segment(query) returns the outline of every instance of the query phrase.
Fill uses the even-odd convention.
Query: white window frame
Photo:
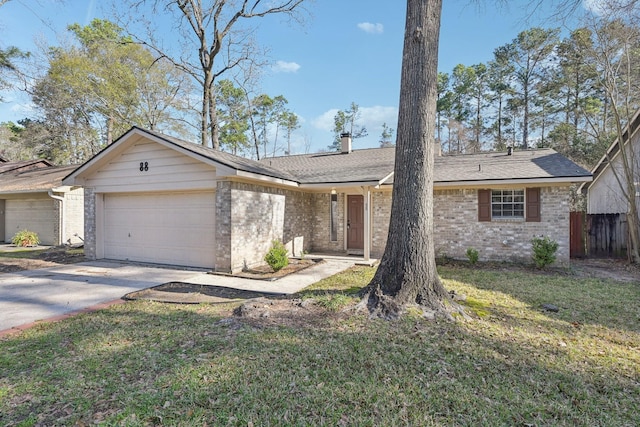
[[[525,189],[495,189],[491,191],[491,220],[525,220],[526,203],[525,196],[526,194]],[[505,209],[507,213],[511,213],[511,215],[505,215]],[[499,209],[496,213],[495,207],[499,207]],[[517,209],[518,205],[520,205],[521,209]]]

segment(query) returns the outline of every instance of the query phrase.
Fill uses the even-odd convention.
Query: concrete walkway
[[[0,337],[9,330],[37,321],[49,319],[122,298],[126,294],[170,282],[182,282],[203,285],[212,285],[261,292],[289,294],[294,293],[316,282],[346,269],[353,265],[352,261],[338,260],[328,260],[323,263],[275,281],[264,281],[209,274],[203,271],[175,268],[169,268],[105,261],[86,262],[7,274],[0,274]]]

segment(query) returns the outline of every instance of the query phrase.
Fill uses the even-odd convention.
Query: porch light
[[[331,194],[334,195],[338,194],[337,193],[336,189],[334,188],[331,189]]]

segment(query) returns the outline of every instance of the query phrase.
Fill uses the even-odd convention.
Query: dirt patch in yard
[[[9,273],[42,268],[53,267],[63,264],[71,264],[85,261],[84,253],[82,249],[71,249],[64,247],[36,250],[14,251],[0,252],[0,273]]]
[[[590,277],[629,283],[636,283],[640,284],[640,268],[636,266],[628,264],[627,260],[615,259],[573,259],[571,262],[571,268],[574,273],[580,277]]]
[[[201,285],[179,282],[170,282],[158,286],[138,291],[125,295],[124,299],[137,300],[149,300],[153,301],[186,304],[190,304],[209,303],[213,304],[234,302],[257,298],[268,297],[280,297],[282,294],[272,294],[253,291],[249,291],[231,288],[212,285]]]
[[[125,295],[125,299],[137,300],[141,299],[161,302],[187,304],[210,303],[214,304],[235,302],[259,298],[283,298],[285,294],[275,294],[244,290],[212,285],[202,285],[178,282],[170,282],[155,287],[138,291]],[[245,270],[231,276],[242,278],[271,281],[299,272],[324,261],[320,259],[291,259],[288,265],[275,273],[268,265]],[[210,273],[216,275],[230,276],[228,274]]]

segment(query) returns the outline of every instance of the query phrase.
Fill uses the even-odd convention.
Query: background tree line
[[[8,159],[17,160],[37,157],[46,158],[60,164],[79,163],[91,156],[135,125],[176,135],[190,139],[199,113],[192,103],[194,87],[189,75],[142,44],[136,43],[118,26],[110,21],[95,19],[89,26],[71,25],[67,28],[74,38],[66,45],[49,47],[45,55],[47,71],[26,87],[38,114],[15,123],[4,123],[0,132],[0,150]],[[238,154],[261,158],[286,151],[293,131],[299,127],[298,116],[286,108],[287,100],[281,95],[273,97],[266,94],[253,95],[230,80],[220,80],[214,86],[216,97],[216,118],[219,131],[219,148]],[[0,56],[4,69],[16,69],[7,59],[23,54],[12,50],[4,50]]]
[[[95,19],[90,25],[83,27],[75,24],[68,27],[72,39],[61,46],[50,46],[42,57],[32,59],[46,64],[46,71],[18,70],[13,61],[30,56],[11,47],[0,50],[0,84],[9,85],[6,74],[17,71],[31,97],[37,113],[16,123],[5,123],[0,130],[0,152],[10,159],[43,157],[62,164],[82,162],[134,125],[169,133],[188,139],[198,134],[202,143],[237,154],[256,158],[291,153],[291,136],[300,126],[300,118],[289,109],[285,96],[264,94],[257,90],[257,73],[266,64],[258,62],[254,43],[250,42],[231,59],[228,53],[217,59],[222,62],[206,92],[207,102],[197,94],[204,88],[197,64],[186,65],[157,47],[155,41],[136,38],[116,23]],[[511,42],[495,49],[493,59],[486,63],[467,66],[459,63],[450,73],[438,73],[436,136],[445,153],[469,153],[487,150],[503,150],[509,145],[517,147],[552,147],[586,167],[592,167],[616,136],[616,123],[625,122],[638,106],[639,56],[640,32],[631,21],[618,18],[593,20],[561,40],[558,29],[532,28],[522,32]],[[349,131],[355,139],[367,135],[366,127],[359,125],[360,107],[354,102],[335,115],[334,140],[326,149],[339,149],[341,132]],[[170,9],[184,17],[200,16],[195,2],[159,2],[155,5],[193,4],[185,9]],[[379,139],[381,146],[394,145],[394,130],[385,123]],[[300,2],[285,2],[287,6],[272,13],[291,13]],[[217,19],[216,8],[203,11]],[[224,8],[226,2],[211,2]]]
[[[640,95],[636,87],[640,81],[640,33],[637,26],[626,23],[621,19],[595,21],[573,31],[565,38],[559,38],[559,29],[532,28],[522,32],[511,42],[495,49],[493,59],[486,63],[467,66],[459,63],[450,73],[439,72],[438,77],[436,140],[440,142],[445,153],[471,153],[483,150],[504,150],[508,145],[518,148],[551,147],[589,168],[595,165],[617,135],[617,126],[621,121],[623,126],[639,107]]]

